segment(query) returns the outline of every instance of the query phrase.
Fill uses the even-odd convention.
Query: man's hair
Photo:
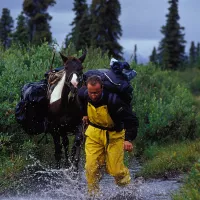
[[[101,86],[102,88],[103,84],[101,77],[97,75],[93,75],[89,77],[88,78],[86,82],[86,85],[91,84],[89,85],[95,86],[98,82]]]

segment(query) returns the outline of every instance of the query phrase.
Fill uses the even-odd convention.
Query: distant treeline
[[[66,48],[70,45],[73,45],[76,51],[82,50],[90,47],[99,48],[105,53],[118,59],[123,59],[123,49],[118,41],[122,35],[122,30],[119,19],[121,12],[121,6],[118,0],[100,0],[102,1],[92,0],[91,5],[87,5],[86,0],[73,0],[73,9],[75,16],[73,20],[70,24],[72,28],[70,33],[66,33],[66,38],[64,42],[64,48]],[[56,0],[24,0],[22,6],[22,10],[17,19],[16,27],[14,29],[14,21],[10,14],[10,10],[7,8],[3,8],[0,20],[0,41],[5,49],[9,48],[13,42],[22,45],[32,44],[35,45],[39,45],[46,41],[52,44],[52,35],[49,23],[52,18],[48,12],[48,8],[56,4]],[[159,44],[158,48],[154,47],[152,53],[149,58],[150,61],[163,69],[170,69],[174,70],[190,66],[200,66],[200,42],[195,45],[193,41],[191,44],[190,51],[188,56],[185,52],[184,28],[179,23],[180,17],[178,11],[178,0],[169,0],[168,14],[166,16],[166,24],[161,27],[161,31],[163,37]],[[137,45],[135,45],[133,53],[133,58],[136,64],[137,62]]]

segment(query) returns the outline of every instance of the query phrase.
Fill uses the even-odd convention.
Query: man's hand
[[[89,121],[88,116],[83,116],[82,120],[84,125],[88,125]]]
[[[133,144],[132,143],[128,141],[124,141],[124,150],[130,152],[133,150]]]

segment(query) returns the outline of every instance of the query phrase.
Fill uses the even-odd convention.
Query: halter
[[[70,91],[68,95],[68,102],[74,101],[75,98],[79,87],[80,87],[81,84],[82,86],[83,80],[83,73],[81,73],[81,74],[74,71],[73,73],[72,71],[65,81],[65,83],[68,87]],[[71,82],[70,82],[72,78],[73,74],[76,74],[77,75],[78,83],[77,88],[73,86]]]
[[[73,75],[74,74],[78,75],[77,76],[78,81],[78,85],[79,85],[83,83],[83,73],[78,73],[74,71],[75,72],[71,72],[69,76],[68,76],[66,81],[65,79],[65,83],[70,89],[71,87],[71,82],[70,82]]]

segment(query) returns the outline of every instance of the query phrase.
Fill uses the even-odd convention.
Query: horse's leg
[[[81,145],[83,141],[83,131],[82,124],[81,124],[79,125],[78,125],[75,131],[75,137],[71,152],[71,161],[73,165],[75,168],[75,170],[78,170],[78,166],[80,158],[81,149]]]
[[[70,167],[69,154],[68,155],[69,149],[69,141],[68,136],[65,132],[63,135],[62,133],[62,143],[64,148],[65,154],[65,167],[68,168]]]
[[[62,156],[62,146],[60,142],[60,135],[57,133],[52,133],[53,140],[54,142],[55,150],[55,154],[54,154],[56,162],[56,168],[60,169],[61,160]]]

